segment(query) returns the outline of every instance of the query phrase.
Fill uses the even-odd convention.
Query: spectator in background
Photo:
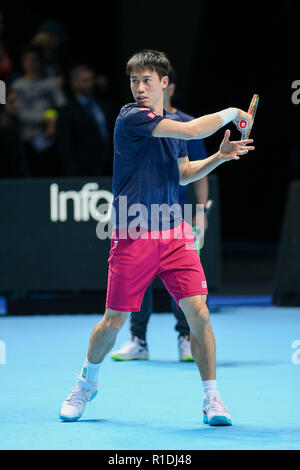
[[[58,119],[57,136],[58,153],[60,158],[63,176],[99,176],[111,174],[112,168],[111,134],[112,120],[111,111],[106,108],[105,104],[96,99],[96,81],[94,72],[88,66],[82,65],[76,67],[72,70],[70,78],[73,96],[69,102],[61,111]]]
[[[56,79],[60,85],[64,85],[72,66],[72,62],[74,59],[72,56],[72,52],[70,48],[71,41],[65,30],[63,25],[55,21],[48,20],[40,25],[36,34],[30,42],[41,49],[43,62],[43,66],[45,77],[50,78],[56,78]]]
[[[16,93],[12,90],[7,90],[6,104],[0,106],[0,149],[1,147],[0,156],[0,177],[16,177],[27,176],[28,172],[23,157],[21,142],[21,134],[20,123],[18,117],[18,102]]]
[[[7,52],[6,48],[2,40],[2,35],[4,27],[3,20],[3,16],[1,11],[0,14],[0,80],[7,81],[7,80],[11,75],[13,71],[13,66],[12,61],[9,56]]]
[[[164,93],[164,108],[173,113],[177,114],[182,122],[192,121],[195,118],[174,106],[173,101],[176,89],[176,75],[175,71],[172,67],[169,74],[169,83]],[[196,199],[196,204],[202,204],[204,207],[208,201],[209,186],[208,183],[208,176],[205,177],[198,180],[193,183],[193,189]],[[187,142],[187,146],[189,159],[191,161],[207,158],[207,153],[203,139],[191,140]],[[187,204],[191,202],[188,194],[188,186],[183,186],[179,185],[179,202],[182,207],[183,212],[184,210],[184,204]],[[204,240],[204,233],[208,226],[207,215],[205,211],[203,215],[204,219],[204,230],[200,235],[200,245],[203,246]],[[196,225],[196,215],[193,216],[193,225]]]
[[[19,102],[19,117],[22,129],[22,138],[25,155],[30,176],[58,176],[59,171],[58,160],[55,153],[55,135],[57,111],[65,102],[65,97],[61,88],[53,78],[43,78],[42,59],[40,49],[35,46],[30,45],[22,52],[22,63],[24,74],[12,83],[12,89],[16,92]]]

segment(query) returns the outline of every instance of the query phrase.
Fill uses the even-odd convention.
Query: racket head
[[[248,113],[252,115],[253,120],[252,125],[250,128],[245,130],[246,131],[242,133],[241,140],[244,140],[249,138],[254,121],[259,101],[259,96],[258,94],[254,94],[251,101],[248,109]]]

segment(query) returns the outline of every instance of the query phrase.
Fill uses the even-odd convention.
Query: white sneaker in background
[[[179,360],[185,362],[190,362],[194,361],[194,359],[191,352],[190,341],[188,336],[180,336],[178,340]]]
[[[149,354],[147,346],[144,340],[140,340],[137,336],[133,336],[131,340],[127,342],[118,350],[111,353],[111,358],[117,361],[136,360],[149,360]]]

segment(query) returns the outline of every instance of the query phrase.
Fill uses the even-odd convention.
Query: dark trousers
[[[153,298],[152,284],[150,284],[146,290],[141,307],[140,312],[131,312],[130,324],[131,334],[143,340],[146,340],[146,334],[147,326],[150,316],[152,312]],[[177,309],[175,301],[172,298],[172,310],[177,320],[177,322],[175,326],[175,330],[179,333],[179,336],[189,336],[190,332],[189,327],[184,314],[181,309]]]

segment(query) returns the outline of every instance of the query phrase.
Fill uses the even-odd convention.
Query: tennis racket
[[[242,133],[241,140],[245,140],[249,138],[253,125],[255,116],[257,109],[259,100],[259,96],[258,94],[254,94],[251,101],[248,111],[249,114],[252,115],[253,120],[252,122],[252,126],[248,128],[247,126],[247,122],[243,120],[241,121],[240,122],[240,127],[242,130],[243,126],[246,126],[245,130]]]

